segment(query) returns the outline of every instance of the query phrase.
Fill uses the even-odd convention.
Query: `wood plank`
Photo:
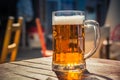
[[[44,80],[48,80],[46,79],[51,78],[53,80],[58,80],[55,75],[52,71],[45,70],[34,68],[32,68],[27,66],[12,64],[8,64],[6,65],[2,65],[5,67],[3,68],[10,72],[15,74],[18,75],[30,78]],[[10,66],[10,67],[9,68],[9,66]]]
[[[39,64],[47,65],[51,66],[52,64],[52,59],[50,58],[46,58],[48,59],[44,58],[40,59],[42,58],[36,58],[38,59],[33,59],[23,60],[23,62],[27,62]]]
[[[0,68],[0,80],[35,80],[35,79],[22,76],[18,75],[15,74],[10,72],[10,71],[3,68]]]
[[[111,60],[99,59],[91,58],[93,59],[90,59],[86,60],[86,66],[87,70],[91,73],[94,73],[95,76],[95,74],[98,75],[105,76],[111,79],[115,80],[119,80],[120,78],[120,62],[118,61]]]
[[[21,75],[27,77],[33,78],[39,80],[48,80],[46,79],[50,78],[54,80],[59,80],[57,78],[50,76],[44,74],[38,73],[27,71],[21,71],[22,69],[19,71],[14,73],[14,74]]]
[[[47,75],[52,77],[56,77],[54,72],[52,70],[48,70],[39,68],[35,68],[27,66],[22,65],[10,64],[6,66],[3,67],[6,68],[10,70],[15,70],[16,68],[19,69],[17,68],[22,69],[24,69],[22,70],[29,72],[34,73],[38,74],[36,73],[41,74]],[[8,67],[9,66],[11,67]]]
[[[117,65],[117,66],[120,66],[120,61],[117,61],[117,60],[109,60],[109,59],[90,58],[86,60],[86,62],[90,62],[90,65],[91,63],[101,63],[101,64],[106,64],[106,65],[113,65],[113,66],[116,66]],[[89,64],[89,63],[88,63]]]
[[[51,69],[52,66],[48,65],[38,64],[29,62],[23,61],[17,61],[19,62],[14,62],[10,64],[15,64],[16,65],[29,67],[39,69],[47,70],[51,71],[52,67]]]

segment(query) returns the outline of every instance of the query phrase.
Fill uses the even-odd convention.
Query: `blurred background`
[[[38,30],[35,22],[36,18],[39,18],[46,44],[47,49],[52,50],[52,13],[53,11],[62,10],[78,10],[85,11],[86,13],[86,19],[90,19],[98,21],[100,25],[101,33],[101,40],[100,45],[95,55],[93,55],[93,57],[98,58],[112,59],[116,60],[120,60],[120,49],[119,51],[120,45],[120,10],[119,6],[120,0],[0,0],[0,52],[1,54],[2,50],[4,39],[6,27],[9,15],[15,17],[15,22],[16,22],[18,17],[21,16],[24,18],[20,40],[20,42],[17,56],[16,60],[28,59],[31,58],[42,57],[41,52],[41,44],[40,39],[38,34]],[[90,39],[93,34],[94,34],[92,30],[86,30],[86,52],[90,50],[92,46],[88,46],[93,44],[92,40]]]

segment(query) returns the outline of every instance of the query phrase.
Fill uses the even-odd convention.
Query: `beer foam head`
[[[72,24],[83,24],[84,19],[85,21],[85,16],[84,15],[80,16],[82,15],[76,15],[74,16],[54,16],[52,22],[53,25],[59,25]]]

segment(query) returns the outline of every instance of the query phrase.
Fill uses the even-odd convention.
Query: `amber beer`
[[[71,65],[72,66],[77,65],[81,63],[83,63],[84,58],[83,60],[84,46],[84,29],[82,24],[74,25],[76,24],[66,24],[64,25],[53,25],[53,35],[54,39],[53,37],[54,42],[53,47],[54,47],[53,62],[56,64],[60,64],[65,66],[69,65],[67,66]]]
[[[84,58],[85,42],[85,37],[84,28],[83,24],[84,16],[68,16],[66,17],[57,17],[53,18],[53,27],[52,25],[53,31],[53,53],[54,51],[53,56],[53,71],[68,72],[70,71],[75,72],[80,72],[80,70],[83,70],[85,66]]]

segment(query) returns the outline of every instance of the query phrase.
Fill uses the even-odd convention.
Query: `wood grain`
[[[46,58],[40,58],[25,60],[13,62],[8,63],[0,64],[0,80],[58,80],[55,74],[52,70],[52,57],[48,57]],[[120,78],[120,63],[119,61],[109,60],[101,59],[91,58],[86,60],[86,67],[88,71],[85,75],[95,77],[99,79],[97,80],[119,80]]]

